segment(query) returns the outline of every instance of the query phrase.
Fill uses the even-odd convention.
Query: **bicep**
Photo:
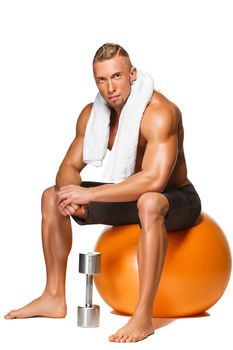
[[[89,118],[92,106],[92,104],[88,104],[83,110],[80,114],[77,121],[76,128],[76,135],[67,152],[61,164],[61,167],[66,166],[73,166],[76,170],[80,172],[86,165],[83,161],[83,145],[86,126]]]
[[[85,166],[86,165],[83,161],[83,137],[81,136],[76,136],[72,143],[71,144],[61,164],[61,167],[67,166],[71,166],[75,168],[76,170],[80,172]]]

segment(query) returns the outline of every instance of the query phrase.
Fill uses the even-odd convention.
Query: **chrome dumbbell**
[[[85,253],[87,254],[79,253],[79,272],[85,274],[86,274],[86,286],[85,303],[85,307],[78,306],[78,327],[98,327],[99,325],[100,311],[100,307],[97,305],[92,305],[93,285],[93,274],[96,274],[100,272],[100,260],[101,254],[97,252]]]

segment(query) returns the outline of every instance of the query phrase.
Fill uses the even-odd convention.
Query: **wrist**
[[[93,201],[95,201],[95,193],[94,188],[90,188],[89,191],[89,203]]]

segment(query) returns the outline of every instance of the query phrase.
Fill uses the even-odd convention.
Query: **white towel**
[[[119,120],[118,128],[114,143],[110,155],[101,175],[111,181],[118,181],[123,180],[133,174],[135,170],[135,164],[137,152],[139,133],[141,119],[147,105],[150,101],[154,90],[154,83],[152,77],[145,71],[139,70],[136,79],[133,83],[130,94],[121,112]],[[83,155],[83,160],[86,164],[90,164],[98,167],[102,166],[102,162],[106,154],[109,138],[111,110],[99,92],[96,97],[86,129],[84,138]]]

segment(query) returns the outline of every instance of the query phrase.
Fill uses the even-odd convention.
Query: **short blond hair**
[[[93,63],[96,62],[101,62],[112,58],[116,56],[120,56],[127,57],[129,60],[130,69],[132,66],[131,61],[128,53],[123,47],[117,44],[111,43],[105,43],[97,50],[93,59]]]

